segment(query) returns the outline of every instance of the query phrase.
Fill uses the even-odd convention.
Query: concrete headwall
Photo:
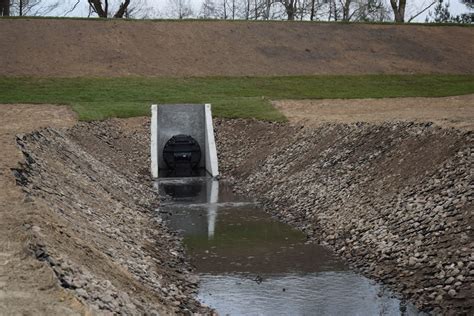
[[[180,134],[190,135],[192,137],[198,142],[203,154],[205,153],[205,130],[204,105],[178,104],[180,105],[158,105],[158,139],[158,164],[160,169],[164,169],[166,165],[163,159],[163,150],[166,143],[171,137]],[[205,168],[205,155],[203,155],[198,167]]]
[[[158,178],[158,171],[162,169],[166,169],[166,164],[163,158],[163,150],[166,143],[170,138],[176,135],[183,134],[193,137],[198,143],[200,147],[202,155],[199,167],[204,169],[215,178],[218,174],[218,169],[217,154],[212,123],[211,104],[177,104],[175,105],[152,105],[151,144],[151,169],[153,178]]]

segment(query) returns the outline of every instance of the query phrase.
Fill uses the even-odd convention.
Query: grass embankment
[[[271,106],[270,100],[287,99],[310,99],[412,97],[436,97],[474,93],[474,75],[364,75],[362,76],[313,76],[279,77],[217,77],[195,78],[26,78],[5,77],[0,78],[0,103],[42,103],[71,105],[78,114],[81,120],[98,120],[110,117],[127,117],[148,115],[150,103],[213,103],[213,114],[220,117],[235,118],[240,117],[244,118],[253,117],[259,119],[281,121],[286,118]]]

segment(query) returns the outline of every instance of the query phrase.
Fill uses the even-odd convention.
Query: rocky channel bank
[[[427,124],[401,123],[369,124],[328,124],[311,129],[285,124],[246,120],[215,120],[221,174],[235,183],[236,191],[258,198],[277,217],[303,230],[311,240],[327,245],[363,273],[384,282],[416,303],[418,307],[440,314],[472,314],[474,270],[473,213],[473,132],[453,129],[444,129]],[[149,119],[135,119],[82,123],[68,130],[46,129],[18,137],[18,143],[25,156],[24,166],[14,172],[26,195],[25,201],[34,203],[38,198],[50,206],[50,213],[33,216],[25,226],[31,237],[31,249],[35,256],[49,265],[60,283],[94,311],[128,314],[210,313],[192,297],[198,282],[186,258],[180,239],[167,229],[153,211],[160,202],[151,185],[148,168]]]
[[[328,124],[312,129],[275,123],[236,120],[216,122],[221,172],[227,177],[232,178],[237,192],[255,197],[263,202],[267,210],[280,219],[302,229],[313,240],[326,245],[348,261],[352,266],[366,275],[382,281],[414,302],[419,308],[435,314],[473,315],[474,311],[474,246],[473,231],[474,167],[474,135],[472,131],[440,128],[429,124],[398,122],[379,124]]]
[[[17,141],[26,159],[21,169],[15,170],[18,184],[22,186],[26,196],[25,201],[33,203],[39,200],[49,205],[49,212],[32,217],[24,226],[30,236],[30,249],[37,258],[49,265],[60,284],[71,292],[89,308],[92,314],[150,315],[203,313],[210,314],[211,310],[200,305],[193,297],[198,281],[186,259],[181,239],[168,229],[153,212],[159,204],[159,198],[153,189],[148,170],[148,123],[142,119],[125,121],[113,120],[95,123],[81,123],[68,130],[45,129],[26,135],[19,135]]]

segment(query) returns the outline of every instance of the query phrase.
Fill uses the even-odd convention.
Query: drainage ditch
[[[364,303],[364,315],[373,311],[388,314],[412,313],[412,309],[381,286],[350,272],[339,260],[323,249],[305,245],[307,235],[312,242],[325,244],[356,271],[382,282],[420,308],[437,314],[472,315],[472,286],[474,278],[472,159],[473,132],[437,128],[427,124],[398,123],[374,124],[329,124],[316,129],[303,129],[284,124],[239,120],[216,120],[216,134],[222,178],[232,182],[232,187],[221,182],[218,189],[202,179],[167,180],[162,183],[163,197],[159,212],[174,230],[180,230],[201,280],[197,298],[220,311],[234,313],[235,308],[273,308],[283,312],[290,305],[295,313],[310,306],[321,314],[334,314],[349,301],[354,311]],[[93,310],[137,314],[155,310],[164,314],[209,313],[195,299],[196,280],[183,250],[181,240],[155,215],[157,192],[152,190],[148,180],[149,119],[81,123],[67,131],[45,130],[18,137],[17,142],[25,157],[24,165],[14,172],[25,195],[25,203],[34,205],[34,211],[24,219],[24,229],[35,255],[49,264],[64,287]],[[235,196],[231,192],[263,202],[265,211],[304,232],[303,236],[260,212],[263,206]],[[246,227],[252,222],[257,228]],[[195,183],[185,187],[186,181]],[[322,304],[316,297],[324,297]]]
[[[398,298],[389,290],[377,283],[351,271],[345,264],[325,248],[313,243],[308,243],[304,234],[287,225],[274,219],[255,202],[235,195],[230,184],[204,177],[195,178],[164,178],[156,182],[156,187],[164,200],[157,211],[171,229],[176,231],[182,236],[192,262],[200,278],[200,285],[197,296],[199,301],[215,309],[221,315],[281,315],[300,314],[339,315],[343,314],[362,315],[419,315],[415,307]]]

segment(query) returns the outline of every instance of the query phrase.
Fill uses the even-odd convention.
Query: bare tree
[[[335,20],[333,21],[338,21],[340,18],[340,9],[337,4],[337,1],[335,0],[329,0],[328,5],[329,8],[328,21]]]
[[[88,0],[89,5],[92,12],[96,13],[99,17],[104,18],[110,17],[109,16],[109,2],[108,0],[104,0],[104,4],[103,5],[101,0]],[[125,0],[124,2],[120,2],[120,4],[116,12],[113,16],[115,18],[123,18],[127,11],[128,7],[130,4],[130,0]]]
[[[56,1],[32,0],[0,0],[0,8],[2,2],[9,4],[9,15],[16,16],[41,16],[46,15],[50,13],[59,7],[62,2],[58,0]]]
[[[316,0],[311,0],[310,18],[311,21],[313,21],[315,17],[316,5]]]
[[[118,10],[117,11],[114,16],[114,18],[122,18],[125,14],[130,3],[130,0],[125,0],[125,2],[121,3]]]
[[[40,0],[14,0],[16,1],[11,1],[11,10],[15,12],[18,16],[35,15],[37,14],[32,14],[40,5]]]
[[[438,2],[438,0],[435,0],[428,5],[417,13],[413,15],[408,19],[408,23],[409,23],[416,18],[425,12]]]
[[[105,7],[103,8],[101,0],[88,0],[88,2],[92,11],[96,13],[99,17],[106,18],[108,17],[108,0],[105,0]]]
[[[311,0],[308,5],[308,9],[307,10],[309,13],[309,18],[312,22],[313,21],[324,15],[320,11],[323,7],[327,6],[328,2],[328,0]]]
[[[190,1],[188,0],[168,0],[168,15],[171,17],[181,19],[189,17],[193,15],[192,6],[191,8]]]
[[[390,0],[390,3],[394,14],[395,20],[395,22],[400,23],[404,23],[405,19],[405,12],[406,4],[406,0]]]
[[[340,0],[341,5],[342,9],[342,20],[345,21],[349,21],[350,19],[350,9],[352,0]]]
[[[340,0],[342,15],[342,21],[387,21],[390,17],[390,11],[385,5],[383,0]]]
[[[0,16],[10,16],[10,0],[0,0]]]
[[[217,17],[216,6],[213,0],[204,0],[201,6],[201,10],[199,16],[202,18],[206,19],[215,18]]]
[[[461,4],[462,3],[469,8],[474,9],[474,0],[461,0]]]
[[[145,0],[134,0],[126,9],[124,17],[127,18],[139,18],[143,19],[155,17],[159,14],[157,9],[151,6],[149,6],[147,1]]]
[[[381,0],[364,0],[356,2],[356,7],[349,18],[354,21],[376,21],[381,22],[391,20],[390,9],[385,5],[385,1]]]
[[[296,1],[298,0],[281,0],[281,2],[285,9],[287,15],[287,19],[291,21],[292,20],[294,20],[296,15],[298,2]]]

